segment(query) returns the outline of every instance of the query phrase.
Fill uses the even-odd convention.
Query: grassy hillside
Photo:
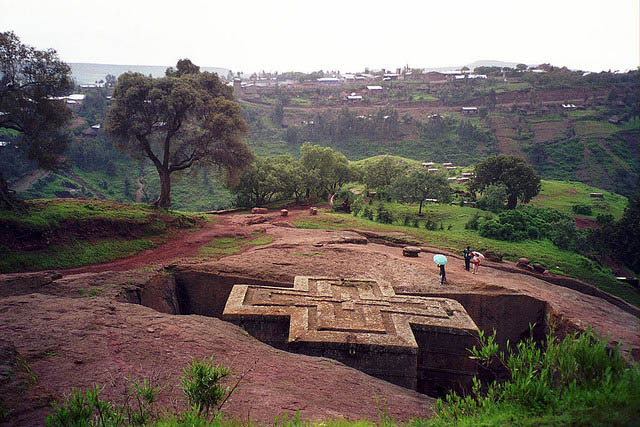
[[[544,76],[510,76],[506,83],[500,76],[482,81],[450,82],[434,85],[418,80],[382,82],[383,91],[370,93],[360,81],[333,87],[270,87],[242,97],[243,115],[249,126],[246,140],[256,155],[262,156],[288,153],[297,156],[304,141],[332,147],[354,161],[384,154],[400,156],[419,162],[451,162],[458,166],[471,166],[493,154],[502,153],[522,156],[544,179],[579,181],[588,185],[629,196],[636,191],[640,174],[640,129],[637,74],[619,75],[604,73],[583,78],[578,74],[558,71]],[[19,195],[24,198],[74,197],[83,196],[125,202],[154,200],[159,191],[159,179],[151,163],[134,161],[114,148],[103,132],[92,138],[81,133],[93,124],[102,122],[107,106],[105,101],[101,109],[81,108],[70,127],[73,141],[66,155],[70,165],[67,169],[30,182],[24,179],[36,166],[18,155],[16,150],[0,146],[0,169],[13,185],[20,183]],[[193,211],[227,208],[234,204],[234,197],[224,187],[215,171],[191,171],[180,177],[175,175],[172,191],[173,207]],[[345,103],[345,93],[353,91],[363,94],[363,102]],[[462,105],[478,107],[478,115],[461,115]],[[566,111],[560,105],[571,100],[579,109]],[[275,106],[284,104],[283,117],[276,118]],[[0,138],[12,140],[16,135],[4,133]]]
[[[627,204],[627,198],[618,194],[602,190],[579,182],[563,181],[541,180],[541,192],[530,203],[536,206],[556,209],[571,215],[575,214],[572,207],[576,205],[583,205],[591,207],[592,211],[591,215],[580,214],[580,216],[585,218],[594,219],[600,214],[611,214],[616,219],[620,218]],[[593,198],[588,195],[591,193],[603,193],[603,199]]]
[[[157,211],[145,204],[126,204],[85,199],[55,199],[53,200],[33,200],[28,202],[28,214],[0,210],[0,273],[66,268],[105,262],[130,256],[155,246],[164,240],[164,236],[171,228],[195,227],[197,220],[196,216],[175,211]]]

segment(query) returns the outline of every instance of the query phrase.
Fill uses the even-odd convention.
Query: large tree
[[[248,207],[261,206],[271,201],[273,196],[282,191],[284,183],[280,180],[281,174],[279,170],[284,165],[271,157],[257,157],[244,171],[239,178],[237,183],[230,189],[237,194],[239,205]]]
[[[107,115],[105,126],[107,133],[114,138],[118,147],[136,158],[149,158],[153,163],[160,177],[161,191],[155,206],[170,208],[171,174],[199,165],[217,165],[231,175],[239,173],[252,158],[249,147],[240,139],[248,127],[242,118],[239,104],[233,100],[231,88],[223,84],[215,73],[202,72],[190,61],[185,59],[178,62],[177,70],[169,69],[163,78],[147,77],[138,73],[126,73],[120,76],[113,95],[113,103]]]
[[[536,175],[535,171],[520,158],[509,155],[496,155],[490,157],[475,166],[475,178],[473,179],[471,187],[473,191],[482,191],[490,185],[494,185],[503,184],[506,188],[508,198],[507,205],[507,209],[514,209],[519,201],[526,203],[539,193],[540,189],[540,178]]]
[[[373,189],[379,192],[384,192],[388,190],[394,180],[408,169],[409,165],[401,159],[386,155],[370,159],[366,161],[363,167],[363,181],[368,189]]]
[[[305,170],[309,179],[307,183],[307,197],[312,193],[318,196],[329,195],[335,194],[342,185],[357,178],[357,172],[344,155],[328,147],[317,146],[307,142],[302,145],[300,152],[300,164]]]
[[[68,143],[68,137],[63,130],[71,117],[71,112],[59,97],[70,93],[73,86],[70,76],[70,67],[59,59],[55,50],[39,50],[23,44],[13,32],[1,32],[0,37],[0,130],[8,130],[17,134],[17,146],[25,152],[29,159],[36,161],[39,166],[45,169],[51,169],[57,165]],[[0,170],[0,207],[15,209],[22,205],[16,200]]]
[[[419,210],[418,215],[422,213],[423,202],[427,199],[437,199],[439,203],[447,203],[451,201],[451,195],[452,191],[449,185],[448,181],[444,175],[429,173],[425,168],[414,168],[407,173],[398,177],[394,182],[392,186],[392,191],[396,199],[402,201],[415,202],[419,202]]]

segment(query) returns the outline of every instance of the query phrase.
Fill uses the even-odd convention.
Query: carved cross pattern
[[[289,318],[289,333],[288,342],[338,342],[401,347],[417,351],[418,347],[411,327],[477,329],[460,304],[450,299],[412,296],[397,296],[389,283],[367,279],[341,279],[326,277],[311,277],[297,276],[293,288],[285,288],[251,285],[235,285],[231,293],[223,314],[223,320],[239,321],[249,318]]]

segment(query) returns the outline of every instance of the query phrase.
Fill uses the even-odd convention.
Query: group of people
[[[473,268],[472,273],[477,275],[478,268],[482,257],[470,249],[470,246],[467,246],[463,253],[465,264],[465,269],[470,272],[471,268],[471,264],[473,264]],[[439,274],[441,277],[441,284],[447,284],[445,268],[446,258],[443,263],[439,264]]]
[[[465,264],[465,269],[469,272],[471,267],[470,264],[473,264],[473,269],[472,273],[477,275],[478,268],[480,264],[480,257],[473,252],[470,248],[470,246],[467,246],[463,253]]]

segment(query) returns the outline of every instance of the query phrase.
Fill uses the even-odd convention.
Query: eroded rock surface
[[[62,398],[72,387],[85,389],[97,384],[104,386],[102,397],[122,401],[128,382],[127,378],[137,379],[150,378],[156,384],[166,385],[158,405],[186,408],[182,390],[178,386],[183,368],[194,358],[201,359],[215,353],[216,362],[231,367],[236,374],[247,373],[238,390],[224,408],[225,413],[238,419],[271,422],[275,416],[300,410],[303,419],[316,420],[335,418],[359,419],[364,418],[375,420],[377,415],[376,398],[396,420],[407,420],[414,416],[429,416],[432,398],[369,376],[333,360],[293,354],[274,349],[256,340],[234,325],[214,318],[199,316],[171,316],[142,306],[114,301],[106,297],[74,298],[37,294],[30,294],[0,299],[0,328],[3,336],[28,362],[39,380],[39,395],[46,398],[20,400],[12,415],[11,422],[20,425],[40,425],[49,411],[49,400]]]
[[[617,302],[550,282],[559,278],[519,270],[513,262],[495,263],[485,260],[475,276],[465,270],[461,255],[431,248],[424,242],[415,242],[400,233],[292,229],[290,221],[309,212],[291,211],[287,219],[275,214],[226,216],[206,229],[169,242],[164,249],[105,265],[76,269],[71,272],[0,276],[0,337],[5,340],[6,354],[18,354],[29,363],[40,382],[28,387],[21,398],[10,400],[18,405],[9,422],[23,425],[42,424],[51,399],[59,399],[73,387],[105,386],[104,397],[118,399],[124,396],[128,376],[135,379],[150,378],[167,385],[160,405],[184,409],[183,393],[177,386],[184,366],[194,357],[201,358],[216,353],[216,360],[240,374],[256,364],[224,411],[230,416],[269,423],[274,416],[300,409],[303,419],[317,420],[340,417],[376,419],[381,404],[399,422],[415,416],[430,416],[431,398],[371,377],[329,359],[290,354],[258,342],[235,326],[209,316],[220,317],[234,284],[293,287],[295,275],[353,277],[390,282],[397,295],[448,298],[460,302],[480,329],[498,329],[498,342],[515,341],[529,334],[529,323],[537,323],[536,334],[543,332],[547,313],[560,321],[564,331],[589,328],[630,350],[636,360],[640,359],[640,341],[637,311]],[[247,237],[258,231],[273,239],[271,244],[247,248],[244,252],[210,262],[175,260],[197,254],[198,248],[217,237]],[[446,287],[439,284],[438,268],[431,258],[436,252],[448,256]],[[402,246],[419,245],[423,254],[417,258],[402,257]],[[11,390],[24,390],[24,382],[7,384],[0,389],[0,395]],[[12,367],[11,361],[1,365]]]

